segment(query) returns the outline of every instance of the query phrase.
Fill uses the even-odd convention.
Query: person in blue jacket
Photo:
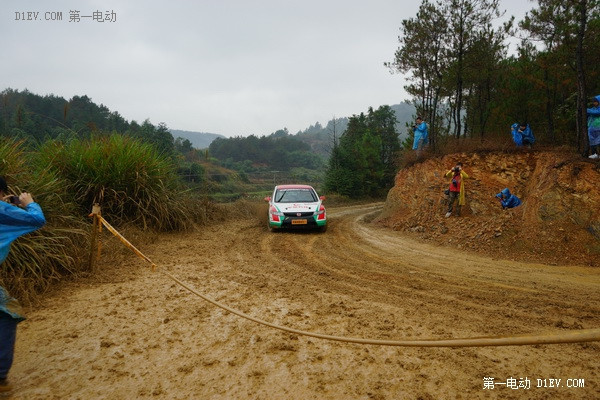
[[[427,125],[423,120],[421,116],[416,117],[416,123],[413,127],[414,137],[413,145],[412,149],[417,151],[417,155],[421,155],[420,154],[423,148],[428,142],[428,129]]]
[[[530,127],[528,123],[522,122],[524,123],[514,123],[511,127],[512,132],[513,140],[518,147],[523,146],[531,147],[535,141],[535,138]]]
[[[518,206],[521,204],[521,200],[515,195],[510,193],[510,189],[506,188],[496,195],[496,196],[500,201],[503,209],[509,208],[513,208]]]
[[[40,205],[34,202],[31,194],[25,192],[17,196],[8,196],[8,188],[4,178],[0,176],[0,265],[8,255],[11,243],[19,237],[43,226],[46,221]],[[26,318],[22,315],[21,308],[17,300],[9,295],[5,288],[0,285],[0,392],[9,392],[12,388],[7,381],[8,372],[12,366],[17,324]]]
[[[591,156],[590,154],[589,158],[594,159],[600,158],[600,153],[599,155],[600,147],[600,95],[594,97],[593,103],[593,107],[587,109],[588,119],[588,134]]]

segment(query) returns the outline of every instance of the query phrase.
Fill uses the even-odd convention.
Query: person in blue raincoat
[[[11,243],[19,237],[43,226],[46,221],[40,205],[34,202],[31,194],[25,192],[17,196],[9,196],[6,182],[4,178],[0,176],[0,265],[8,255]],[[12,388],[7,381],[8,372],[12,366],[17,324],[26,318],[22,314],[21,308],[17,300],[9,295],[5,288],[0,285],[0,392],[9,392]]]
[[[594,159],[600,158],[600,95],[594,97],[593,103],[593,107],[587,109],[588,119],[588,134],[591,156],[590,154],[589,158]]]
[[[503,209],[509,208],[513,208],[518,206],[521,204],[521,200],[515,195],[510,193],[510,189],[506,188],[496,195],[496,196],[500,201]]]
[[[524,123],[514,123],[511,127],[512,132],[513,140],[518,147],[523,146],[531,147],[535,141],[535,138],[530,127],[528,123],[522,122]]]
[[[413,145],[412,149],[417,151],[417,153],[419,156],[423,148],[428,142],[428,129],[427,125],[423,120],[421,116],[416,117],[416,123],[413,127],[414,137]]]

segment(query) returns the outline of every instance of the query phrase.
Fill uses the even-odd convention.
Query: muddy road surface
[[[415,399],[600,399],[600,343],[471,348],[409,348],[354,344],[323,340],[279,331],[242,319],[197,297],[161,273],[151,271],[148,264],[106,239],[104,257],[97,275],[61,285],[38,306],[28,310],[28,320],[19,325],[15,361],[10,377],[14,387],[12,399]],[[560,267],[480,257],[460,250],[423,244],[367,222],[381,210],[382,203],[358,206],[329,208],[330,227],[326,233],[268,232],[265,221],[252,217],[204,228],[194,233],[161,235],[137,245],[157,265],[209,297],[252,316],[286,327],[332,335],[373,339],[441,339],[545,333],[600,327],[600,268]]]

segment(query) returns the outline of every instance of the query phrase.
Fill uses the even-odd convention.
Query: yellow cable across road
[[[462,338],[452,339],[391,340],[381,340],[335,336],[299,330],[274,324],[251,316],[223,304],[206,296],[168,272],[161,269],[124,237],[99,214],[93,214],[94,217],[139,257],[151,264],[153,270],[157,270],[162,274],[168,277],[182,287],[211,304],[240,317],[268,327],[294,334],[328,340],[350,343],[406,347],[473,347],[506,346],[573,343],[600,341],[600,329],[573,330],[573,331],[511,336]]]

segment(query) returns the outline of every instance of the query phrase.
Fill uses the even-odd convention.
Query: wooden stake
[[[90,243],[89,266],[89,271],[94,271],[95,267],[97,242],[97,234],[99,226],[99,217],[101,213],[101,206],[96,202],[93,206],[92,213],[89,215],[93,217],[92,232],[91,230]]]

